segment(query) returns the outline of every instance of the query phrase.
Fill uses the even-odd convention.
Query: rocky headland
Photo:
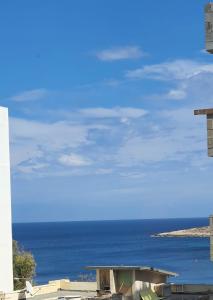
[[[168,232],[158,233],[151,236],[153,237],[204,237],[202,238],[210,237],[210,230],[209,226],[207,226],[205,227],[192,228],[188,229],[180,230]]]

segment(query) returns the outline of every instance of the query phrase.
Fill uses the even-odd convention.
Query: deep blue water
[[[195,219],[172,219],[150,220],[105,221],[72,222],[50,223],[35,223],[13,224],[13,236],[25,249],[32,252],[37,262],[37,270],[36,283],[44,283],[50,280],[64,278],[77,279],[80,274],[86,273],[84,267],[88,265],[108,265],[117,264],[132,265],[144,265],[162,268],[179,273],[179,278],[169,280],[173,282],[213,283],[213,264],[209,260],[209,239],[205,238],[151,238],[150,236],[155,233],[199,226],[204,226],[208,224],[208,218],[199,218]]]

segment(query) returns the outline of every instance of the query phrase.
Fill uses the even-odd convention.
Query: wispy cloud
[[[149,123],[146,129],[146,134],[142,132],[136,131],[134,135],[127,137],[118,152],[117,157],[118,162],[123,166],[138,166],[141,164],[155,164],[164,162],[165,164],[170,161],[175,162],[187,162],[187,165],[193,164],[194,160],[204,151],[206,146],[203,138],[204,136],[204,129],[201,125],[201,121],[195,119],[192,113],[192,109],[175,109],[177,110],[165,111],[160,111],[159,116],[155,113],[155,120],[159,122],[160,126],[157,130],[152,130]],[[204,164],[207,160],[202,160]]]
[[[67,172],[80,175],[90,175],[107,174],[111,176],[114,172],[124,180],[128,177],[139,178],[147,174],[152,166],[162,170],[171,164],[176,167],[182,164],[186,168],[202,168],[207,166],[205,132],[205,125],[202,119],[194,119],[192,110],[205,99],[205,105],[213,103],[213,64],[204,63],[186,60],[175,61],[144,67],[142,73],[135,78],[146,78],[158,80],[155,91],[162,85],[164,93],[158,95],[159,99],[163,97],[167,99],[182,100],[186,101],[173,101],[170,108],[165,110],[161,106],[157,111],[154,106],[151,112],[139,107],[126,106],[110,107],[87,107],[65,111],[52,112],[51,119],[56,121],[30,121],[26,119],[16,118],[11,118],[11,145],[13,170],[17,173],[52,174],[63,174]]]
[[[10,97],[9,99],[13,101],[19,102],[32,101],[39,100],[45,98],[48,94],[49,93],[47,89],[41,88],[40,89],[36,89],[25,91]]]
[[[140,47],[136,46],[127,46],[123,47],[117,47],[106,49],[103,50],[96,53],[96,57],[100,60],[105,61],[114,61],[118,60],[135,59],[145,56],[146,56],[146,54]]]
[[[158,81],[158,85],[155,89],[155,93],[147,96],[148,99],[159,100],[166,100],[164,99],[173,100],[185,100],[188,102],[198,103],[202,103],[204,98],[206,98],[206,104],[212,105],[213,99],[213,87],[212,83],[213,77],[213,63],[207,63],[194,60],[183,60],[175,60],[168,62],[163,62],[158,64],[150,65],[145,65],[144,67],[133,70],[127,71],[125,75],[127,79],[136,80],[149,80]],[[162,88],[158,94],[158,87],[160,84],[166,92],[162,92]]]
[[[31,121],[23,119],[11,118],[11,139],[12,161],[13,171],[16,173],[32,173],[40,175],[45,174],[66,174],[69,170],[74,174],[82,175],[111,174],[115,172],[122,177],[131,176],[137,178],[141,177],[141,174],[146,174],[146,168],[143,166],[163,164],[167,165],[170,162],[183,162],[187,166],[196,166],[195,163],[198,157],[201,164],[197,167],[203,167],[206,163],[204,159],[200,157],[200,153],[205,153],[204,130],[200,125],[202,120],[194,119],[192,113],[192,109],[180,109],[155,112],[146,115],[146,122],[143,118],[143,111],[131,108],[126,115],[118,113],[119,117],[132,117],[131,122],[118,122],[110,110],[104,111],[100,113],[99,109],[91,112],[89,108],[82,112],[81,110],[73,113],[69,120],[49,123]],[[67,167],[67,172],[64,171],[63,167]],[[82,117],[80,120],[79,115],[79,111]],[[80,172],[75,169],[81,168]],[[73,117],[76,113],[77,117]]]
[[[168,90],[168,91],[164,93],[160,93],[152,94],[148,96],[147,95],[147,99],[154,100],[182,100],[187,98],[187,87],[186,83],[185,85],[180,84],[182,85],[178,85],[178,86]]]
[[[213,64],[209,64],[198,62],[191,60],[174,60],[174,61],[159,63],[161,64],[148,65],[134,70],[130,70],[126,72],[126,77],[136,79],[141,79],[146,78],[150,79],[167,81],[176,80],[184,80],[189,79],[202,73],[213,73]]]
[[[38,170],[37,165],[42,166],[44,168],[49,167],[56,162],[58,157],[68,150],[75,149],[88,143],[87,135],[89,128],[96,128],[96,125],[86,126],[82,124],[73,124],[69,122],[56,122],[48,123],[17,118],[11,118],[10,121],[11,143],[12,159],[12,164],[14,172],[24,172],[25,169],[29,174],[29,169],[33,172]],[[40,167],[38,172],[42,172]]]
[[[96,107],[94,108],[90,108],[80,109],[82,110],[78,111],[86,117],[93,118],[137,118],[144,116],[148,113],[146,110],[137,108],[127,107],[116,107],[110,108]]]
[[[63,155],[59,158],[59,162],[64,165],[67,166],[79,167],[88,166],[92,164],[92,161],[89,159],[85,157],[74,153],[71,153],[67,155]]]
[[[180,89],[181,88],[177,89],[173,89],[169,90],[169,91],[165,96],[165,98],[170,99],[177,100],[181,100],[185,98],[186,97],[186,93],[184,89]]]
[[[90,167],[95,160],[96,166],[92,173],[97,174],[97,170],[111,170],[111,167],[105,166],[103,162],[113,160],[113,148],[125,137],[122,133],[123,129],[129,127],[129,120],[138,120],[149,112],[139,108],[127,107],[116,107],[108,108],[100,107],[89,108],[75,110],[66,115],[66,120],[62,121],[49,122],[35,121],[18,118],[10,118],[12,161],[13,170],[17,173],[38,173],[42,174],[43,171],[52,170],[53,173],[61,173],[61,166],[68,166],[77,168]]]
[[[119,108],[113,109],[115,108],[105,110],[101,108],[95,109],[91,112],[89,109],[73,111],[66,119],[66,121],[47,122],[35,121],[19,118],[11,118],[10,121],[12,160],[12,165],[15,172],[29,173],[30,171],[35,172],[42,172],[42,169],[54,169],[54,173],[57,168],[57,164],[78,167],[88,166],[92,163],[92,159],[84,158],[84,154],[79,154],[79,150],[91,146],[91,147],[97,143],[96,138],[107,136],[106,132],[110,132],[112,125],[105,124],[103,121],[106,117],[111,119],[118,118],[122,118],[123,116],[134,117],[132,118],[139,117],[146,113],[142,110],[135,110],[130,108],[126,109]],[[105,169],[100,166],[99,169]],[[99,120],[96,123],[95,119]],[[94,150],[92,154],[94,157]]]

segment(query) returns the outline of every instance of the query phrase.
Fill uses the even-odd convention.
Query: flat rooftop
[[[124,265],[117,266],[114,265],[110,266],[87,266],[86,269],[89,270],[131,270],[146,271],[158,273],[168,276],[178,276],[178,274],[176,273],[161,269],[153,268],[154,267],[142,266],[122,266]]]
[[[68,300],[77,300],[80,298],[85,298],[85,299],[89,297],[94,297],[96,296],[96,292],[82,291],[70,291],[60,290],[58,291],[53,293],[49,293],[41,295],[36,295],[32,297],[33,299],[34,300],[57,300],[60,298],[64,298]]]

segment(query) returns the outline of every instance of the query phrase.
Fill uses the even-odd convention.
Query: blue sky
[[[203,8],[206,1],[196,0],[159,1],[141,0],[130,1],[124,0],[96,0],[30,1],[22,0],[17,2],[7,1],[0,3],[0,74],[1,78],[0,95],[0,105],[9,107],[10,117],[13,217],[14,222],[147,218],[187,217],[208,216],[213,211],[212,198],[212,178],[213,159],[207,157],[206,144],[206,121],[204,117],[193,117],[193,109],[213,106],[213,56],[204,52],[204,21]]]

